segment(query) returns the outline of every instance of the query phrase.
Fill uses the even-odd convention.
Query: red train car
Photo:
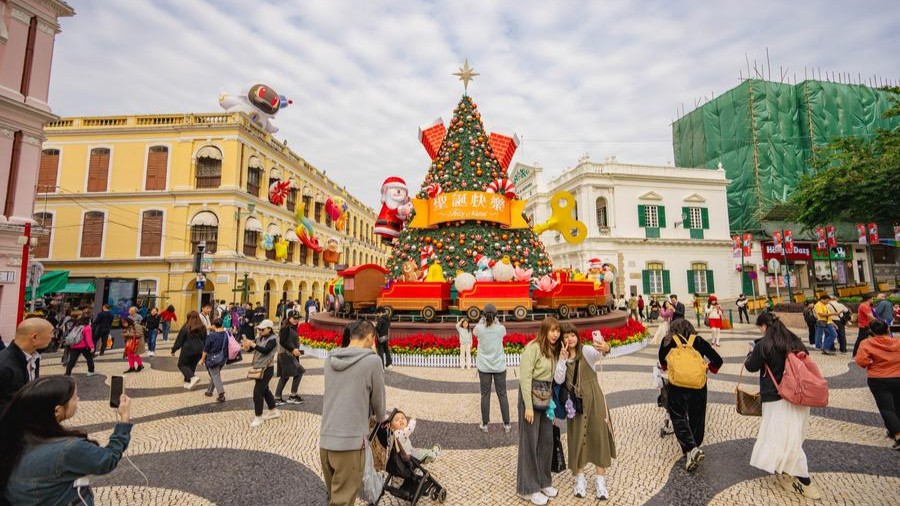
[[[457,300],[458,309],[465,311],[470,320],[478,320],[485,305],[492,302],[498,310],[511,310],[518,321],[526,318],[528,310],[532,309],[532,300],[530,294],[530,282],[476,282],[472,289],[458,293]]]
[[[450,282],[405,282],[399,281],[393,283],[390,287],[382,290],[381,294],[377,299],[377,305],[386,309],[390,315],[397,310],[408,310],[419,311],[425,321],[432,321],[438,311],[446,311],[450,303]]]
[[[555,288],[549,291],[536,290],[533,294],[535,302],[535,308],[555,310],[562,319],[570,317],[572,309],[578,309],[585,308],[590,316],[597,316],[608,305],[608,297],[605,284],[599,282],[599,286],[593,281],[575,281],[563,280]]]

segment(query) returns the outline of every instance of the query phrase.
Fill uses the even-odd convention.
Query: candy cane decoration
[[[516,197],[516,188],[510,179],[496,179],[486,187],[486,192],[493,193],[504,194],[507,198],[512,199]]]
[[[430,245],[426,245],[422,250],[420,256],[420,269],[425,270],[428,266],[429,259],[434,256],[434,248]]]
[[[431,183],[425,187],[425,191],[426,195],[430,198],[434,198],[435,196],[440,195],[443,191],[439,183]]]

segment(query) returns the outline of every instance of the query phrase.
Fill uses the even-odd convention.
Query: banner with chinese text
[[[415,211],[415,215],[409,224],[408,228],[430,228],[442,223],[453,221],[463,221],[476,220],[500,223],[506,228],[513,229],[527,228],[529,226],[522,216],[525,201],[510,199],[501,194],[475,191],[460,191],[440,194],[430,199],[413,199],[412,203]]]

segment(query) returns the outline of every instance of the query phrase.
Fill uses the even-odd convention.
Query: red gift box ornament
[[[495,133],[491,133],[489,137],[489,143],[494,154],[504,173],[508,168],[520,142],[518,138],[515,134],[511,137]]]
[[[505,195],[507,198],[512,199],[516,197],[516,189],[511,180],[505,178],[501,179],[496,179],[486,187],[486,192],[491,193],[496,193]]]

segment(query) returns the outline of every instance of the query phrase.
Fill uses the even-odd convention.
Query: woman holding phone
[[[574,495],[580,498],[586,497],[587,481],[583,471],[588,463],[595,464],[594,484],[597,499],[607,500],[609,495],[605,480],[605,471],[616,456],[616,452],[610,414],[593,365],[610,351],[610,346],[603,339],[599,331],[595,331],[592,346],[583,346],[578,331],[572,324],[565,323],[560,326],[563,341],[554,375],[554,381],[565,386],[569,400],[567,404],[567,433],[569,468],[575,476]]]
[[[120,395],[117,411],[118,420],[106,446],[102,447],[82,432],[65,428],[61,423],[75,415],[79,401],[75,381],[69,376],[51,376],[40,378],[26,385],[13,398],[8,408],[0,418],[0,456],[0,488],[8,504],[35,504],[94,505],[94,499],[89,485],[76,486],[76,481],[89,475],[105,475],[114,470],[129,444],[132,427],[130,420],[130,399],[124,394]]]

